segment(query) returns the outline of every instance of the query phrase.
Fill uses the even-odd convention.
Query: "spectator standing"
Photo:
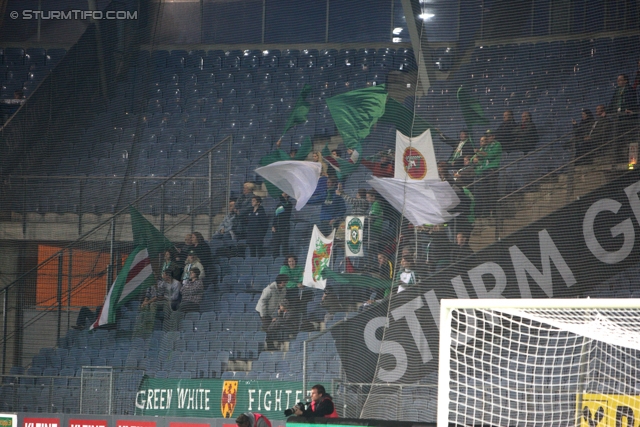
[[[164,253],[164,260],[162,266],[161,272],[169,271],[171,277],[177,280],[181,278],[182,274],[182,268],[178,264],[178,262],[173,260],[175,257],[173,251],[167,249]]]
[[[580,122],[572,121],[573,129],[573,139],[575,147],[575,158],[581,157],[596,147],[592,146],[593,141],[588,137],[594,125],[595,121],[592,112],[588,109],[583,109],[581,113],[581,118]],[[590,159],[586,157],[578,161],[581,165],[585,163]]]
[[[287,275],[289,279],[287,285],[286,284],[287,289],[295,289],[298,285],[302,283],[303,275],[303,267],[297,264],[297,256],[290,254],[286,255],[285,263],[280,269],[279,274]]]
[[[428,229],[430,241],[426,247],[427,257],[426,262],[429,269],[432,274],[438,272],[449,265],[451,261],[450,257],[452,245],[448,237],[447,230],[441,225],[434,225]]]
[[[288,288],[287,291],[286,298],[288,301],[291,314],[295,319],[296,325],[296,334],[300,329],[302,324],[304,324],[307,318],[307,311],[308,303],[313,300],[313,291],[299,282],[295,288]],[[308,325],[305,323],[304,329],[308,330]]]
[[[268,228],[268,218],[261,204],[262,200],[261,196],[252,196],[252,209],[246,217],[246,240],[251,256],[258,257],[263,256],[264,239]]]
[[[376,270],[374,274],[378,277],[382,279],[393,279],[393,264],[390,260],[387,254],[383,252],[377,253],[377,266]]]
[[[174,259],[182,269],[186,263],[186,259],[193,246],[192,242],[193,238],[192,233],[187,233],[184,238],[184,243],[177,245],[178,252]]]
[[[596,108],[596,116],[592,127],[586,139],[590,140],[593,147],[598,147],[605,143],[609,139],[613,137],[613,125],[611,121],[607,116],[605,105],[598,105]],[[609,151],[605,149],[604,151]]]
[[[415,273],[413,269],[415,263],[408,257],[402,257],[401,262],[402,269],[398,273],[396,279],[397,293],[404,291],[407,287],[418,283]]]
[[[291,218],[293,206],[287,193],[282,193],[279,198],[279,204],[276,209],[272,227],[272,231],[273,235],[272,239],[274,251],[273,255],[276,257],[289,253],[290,249],[289,241],[291,226]]]
[[[251,182],[244,182],[242,193],[237,199],[235,205],[238,217],[236,233],[241,239],[246,237],[246,223],[249,213],[253,210],[252,201],[254,195],[255,185]]]
[[[474,161],[477,165],[474,170],[479,181],[474,185],[476,200],[476,215],[481,216],[489,216],[494,208],[495,201],[497,197],[496,189],[498,182],[498,177],[497,170],[499,169],[502,155],[502,148],[500,142],[496,141],[494,133],[488,130],[485,136],[481,138],[481,147],[476,154]]]
[[[462,232],[458,232],[456,236],[456,244],[452,250],[451,259],[451,263],[456,263],[473,254],[473,252],[468,244],[468,237],[466,233]]]
[[[634,129],[637,125],[637,120],[638,106],[636,90],[629,84],[629,77],[625,74],[620,74],[616,79],[617,86],[606,111],[609,116],[614,119],[615,127],[615,136],[617,140],[616,146],[618,147],[616,156],[626,163],[628,159],[628,152],[627,154],[628,143],[633,141],[638,133]]]
[[[337,182],[336,178],[328,177],[327,182],[325,197],[320,213],[321,231],[326,236],[330,235],[333,229],[337,228],[340,223],[344,218],[346,211],[346,206],[343,198],[336,195],[336,190]]]
[[[463,166],[463,158],[466,156],[472,156],[474,153],[474,147],[470,140],[468,131],[464,129],[459,132],[459,139],[457,142],[452,138],[447,137],[444,133],[439,132],[440,138],[448,145],[455,149],[447,161],[450,167],[457,170]]]
[[[465,156],[464,159],[463,167],[455,172],[453,176],[456,184],[461,187],[465,187],[469,185],[474,181],[476,176],[475,173],[474,166],[471,161],[472,156]]]
[[[384,212],[381,204],[377,199],[377,192],[374,190],[366,190],[366,200],[369,204],[369,209],[367,213],[371,231],[372,236],[375,236],[376,239],[379,239],[382,233]]]
[[[342,197],[346,203],[351,206],[350,215],[359,216],[367,215],[369,208],[369,203],[366,199],[366,189],[362,188],[358,189],[356,197],[351,197],[342,191],[342,184],[338,184],[338,187],[336,191],[336,194]]]
[[[289,309],[289,302],[286,298],[281,300],[276,314],[268,328],[266,336],[267,347],[267,351],[271,351],[276,350],[276,342],[288,341],[293,334],[297,334],[298,330],[298,320],[294,314]]]
[[[213,273],[213,259],[210,246],[208,244],[205,240],[203,235],[199,232],[193,232],[193,250],[199,259],[204,269],[201,269],[201,273],[200,278],[203,279],[206,277],[210,283],[217,283],[217,278]]]
[[[393,155],[386,151],[376,155],[371,158],[367,159],[362,159],[361,164],[371,170],[373,175],[380,178],[392,178],[394,175],[394,168],[395,168]],[[379,160],[375,159],[379,157]]]
[[[516,151],[517,147],[515,146],[515,142],[518,126],[514,118],[513,111],[507,109],[503,114],[503,120],[502,122],[496,131],[496,139],[502,144],[503,152],[509,152]]]
[[[277,311],[281,302],[286,296],[286,285],[289,280],[289,276],[282,274],[278,274],[276,280],[263,289],[261,296],[256,306],[256,310],[259,314],[262,320],[262,329],[266,332],[277,315]]]
[[[517,130],[516,134],[515,149],[523,151],[526,154],[535,150],[539,140],[537,129],[532,120],[531,113],[526,111],[521,114],[521,122]]]
[[[325,178],[328,174],[328,165],[323,159],[322,155],[320,151],[316,151],[312,153],[312,161],[315,162],[319,163],[321,166],[321,176],[325,176]]]
[[[332,285],[327,285],[324,290],[321,302],[321,307],[327,311],[324,318],[325,323],[333,319],[333,315],[337,312],[346,311],[347,306],[342,303],[334,289]]]

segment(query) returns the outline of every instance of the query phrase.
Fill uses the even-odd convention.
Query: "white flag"
[[[308,251],[303,278],[303,285],[306,286],[320,289],[324,289],[326,285],[326,279],[322,279],[322,271],[329,266],[333,249],[333,241],[336,233],[334,229],[329,237],[325,237],[314,224],[313,231]]]
[[[409,181],[440,180],[438,173],[437,164],[430,131],[428,128],[424,133],[414,138],[410,138],[404,135],[400,132],[396,130],[395,169],[394,178]]]
[[[447,181],[427,181],[409,182],[404,180],[392,178],[373,178],[367,182],[395,208],[402,213],[414,226],[442,224],[447,222],[457,215],[448,212],[460,203],[458,196]]]
[[[256,172],[284,192],[296,200],[296,210],[301,210],[315,191],[320,175],[322,167],[320,163],[307,161],[280,161],[255,169]]]
[[[350,257],[364,257],[363,244],[363,229],[365,218],[364,216],[347,216],[345,223],[345,256]]]

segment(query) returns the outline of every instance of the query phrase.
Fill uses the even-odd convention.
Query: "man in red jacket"
[[[247,412],[240,415],[236,418],[236,423],[238,427],[272,427],[270,420],[263,415],[258,413]]]

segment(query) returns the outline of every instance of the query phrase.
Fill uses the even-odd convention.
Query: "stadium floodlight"
[[[593,426],[606,419],[603,425],[626,425],[639,415],[640,407],[640,299],[456,299],[441,301],[437,426],[462,425],[525,426],[544,425],[558,425]]]

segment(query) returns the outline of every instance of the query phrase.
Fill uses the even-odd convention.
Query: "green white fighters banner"
[[[307,256],[303,278],[303,285],[309,287],[320,289],[324,289],[326,285],[326,280],[322,276],[322,271],[330,265],[331,256],[333,251],[333,243],[335,235],[335,228],[328,238],[321,233],[316,225],[314,225]]]
[[[350,257],[364,257],[363,244],[363,228],[365,217],[363,216],[347,216],[345,224],[345,256]]]
[[[223,418],[234,418],[238,415],[248,411],[261,413],[273,420],[285,420],[284,410],[292,407],[298,402],[305,400],[301,382],[273,381],[248,381],[205,379],[165,379],[147,378],[143,382],[136,396],[136,415],[155,416]]]

